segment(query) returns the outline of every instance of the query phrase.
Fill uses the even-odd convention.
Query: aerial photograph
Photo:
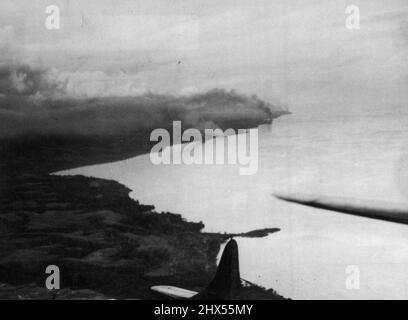
[[[155,315],[177,315],[181,319],[202,311],[185,301],[213,301],[212,314],[253,315],[257,300],[407,300],[408,292],[408,1],[402,0],[56,0],[0,0],[0,300],[149,300]],[[230,300],[222,309],[217,300]],[[180,305],[165,303],[176,299]]]

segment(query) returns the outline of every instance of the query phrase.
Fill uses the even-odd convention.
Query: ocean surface
[[[402,203],[408,203],[408,114],[397,113],[366,116],[329,116],[325,115],[305,117],[290,115],[275,120],[272,126],[260,126],[259,131],[259,162],[257,174],[247,176],[239,175],[239,165],[152,165],[148,154],[123,161],[69,170],[57,173],[62,175],[75,174],[116,180],[132,189],[131,197],[145,204],[154,204],[157,210],[179,213],[187,220],[205,222],[205,231],[232,232],[243,232],[256,229],[278,227],[281,231],[264,238],[237,238],[239,246],[241,277],[269,288],[273,288],[284,296],[296,299],[386,299],[390,298],[408,299],[408,226],[345,215],[283,202],[271,196],[275,192],[297,192],[352,197],[362,199]],[[358,284],[350,287],[350,270],[357,270]]]

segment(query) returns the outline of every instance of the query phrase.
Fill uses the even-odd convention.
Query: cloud
[[[122,72],[111,75],[101,71],[60,71],[56,69],[47,69],[37,66],[31,66],[27,64],[12,63],[0,65],[0,93],[8,95],[13,94],[31,96],[35,95],[50,98],[75,97],[80,98],[110,96],[116,96],[139,95],[147,91],[141,78],[136,76],[132,77],[127,76]]]
[[[85,135],[89,136],[128,135],[143,130],[159,127],[168,127],[173,120],[181,120],[184,126],[201,128],[230,120],[238,119],[262,122],[273,117],[272,110],[280,112],[281,108],[268,104],[255,96],[249,97],[230,91],[215,89],[205,93],[176,96],[143,92],[129,79],[119,85],[114,83],[114,88],[87,86],[87,82],[92,83],[94,79],[105,79],[107,83],[112,84],[105,74],[92,72],[82,73],[60,73],[56,70],[50,70],[22,65],[12,65],[0,68],[0,138],[27,135]]]
[[[401,33],[405,44],[408,44],[408,19],[406,20],[404,20],[401,24]]]
[[[229,119],[254,120],[262,122],[271,117],[270,105],[255,97],[248,97],[218,89],[202,94],[178,97],[169,95],[145,94],[138,96],[89,98],[38,99],[34,96],[12,95],[0,97],[0,138],[27,135],[82,135],[91,136],[128,135],[143,130],[147,130],[158,127],[168,127],[173,120],[181,120],[184,127],[202,128],[221,120]]]
[[[15,41],[15,32],[13,27],[11,26],[0,27],[0,66],[9,65],[9,64],[13,64],[15,60],[19,53]]]
[[[44,67],[38,61],[24,58],[25,54],[19,45],[13,27],[7,26],[0,29],[0,138],[28,135],[85,135],[89,136],[128,135],[143,130],[159,127],[168,127],[172,120],[181,120],[184,126],[200,128],[217,126],[229,119],[238,119],[262,122],[273,117],[272,110],[281,111],[281,108],[268,104],[255,96],[249,97],[230,91],[218,89],[199,94],[197,88],[192,87],[183,91],[181,95],[155,94],[149,92],[142,73],[108,72],[100,70],[84,70],[70,71]]]
[[[12,41],[14,37],[14,29],[11,25],[0,28],[0,50],[4,50],[11,46],[12,45]]]
[[[52,74],[45,70],[44,69],[32,67],[28,65],[22,64],[20,65],[11,64],[7,65],[0,66],[0,93],[7,95],[18,95],[27,96],[39,94],[46,96],[52,96],[63,90],[56,79],[52,79]]]

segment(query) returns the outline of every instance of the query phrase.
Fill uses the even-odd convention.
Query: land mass
[[[202,232],[205,224],[185,221],[179,214],[155,211],[153,206],[141,204],[128,196],[131,190],[115,181],[77,176],[53,176],[51,172],[82,166],[126,159],[149,151],[151,147],[149,140],[149,130],[136,128],[132,132],[109,134],[71,134],[39,133],[4,137],[0,139],[0,299],[87,299],[122,298],[153,299],[158,298],[148,289],[154,285],[165,284],[178,286],[197,291],[203,289],[213,277],[216,269],[216,258],[222,243],[232,236],[261,237],[280,230],[275,227],[241,234],[219,234]],[[232,115],[230,124],[223,111],[204,108],[202,117],[222,128],[233,127],[247,128],[266,123],[285,113],[265,113],[263,104],[256,116],[245,121],[246,117]],[[48,265],[57,265],[60,269],[62,290],[51,292],[44,288],[45,270]],[[282,297],[271,289],[265,289],[252,284],[246,287],[247,293],[245,298],[262,299],[281,299]]]

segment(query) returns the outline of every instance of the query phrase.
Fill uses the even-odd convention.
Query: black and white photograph
[[[35,0],[0,0],[0,300],[151,300],[151,315],[189,318],[193,313],[236,316],[254,314],[256,300],[407,300],[408,296],[408,0],[402,0]],[[200,301],[201,308],[181,307],[185,300]]]

